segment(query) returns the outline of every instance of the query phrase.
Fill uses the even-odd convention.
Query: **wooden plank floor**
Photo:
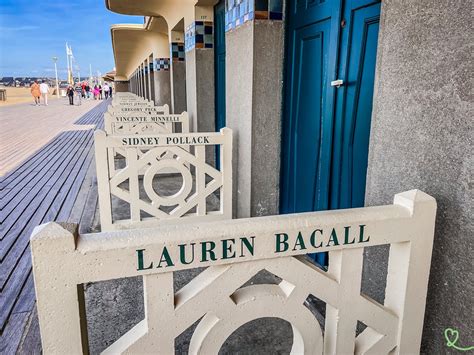
[[[2,107],[0,107],[0,176],[4,176],[7,172],[12,170],[35,152],[41,148],[59,133],[67,130],[90,129],[85,122],[78,125],[74,126],[75,121],[100,103],[100,101],[90,100],[83,100],[81,106],[69,106],[67,98],[62,98],[57,100],[51,100],[49,106],[35,106],[31,104],[24,104]]]
[[[32,231],[37,225],[50,221],[70,221],[79,222],[83,215],[84,208],[94,182],[91,170],[94,152],[93,147],[93,127],[103,127],[103,114],[109,102],[103,102],[73,122],[89,129],[62,132],[16,168],[0,179],[1,210],[0,251],[1,270],[0,275],[0,336],[0,354],[13,354],[17,352],[26,327],[31,330],[27,335],[32,338],[31,331],[36,332],[37,324],[30,325],[35,322],[34,313],[35,298],[29,246],[29,239]]]

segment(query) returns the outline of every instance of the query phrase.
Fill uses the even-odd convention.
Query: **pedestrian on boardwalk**
[[[86,83],[85,90],[85,95],[87,99],[90,99],[90,94],[91,96],[90,90],[91,92],[90,88],[91,89],[88,83]]]
[[[33,84],[32,83],[31,88],[30,90],[35,102],[35,106],[38,106],[40,103],[40,95],[41,97],[40,87],[37,81],[35,80]]]
[[[83,81],[81,85],[82,89],[82,98],[86,98],[86,91],[85,89],[86,85],[86,81]]]
[[[108,99],[109,93],[109,87],[107,81],[104,85],[103,90],[105,95],[105,99]]]
[[[102,100],[103,98],[103,89],[101,85],[98,86],[99,90],[99,99]]]
[[[75,89],[77,96],[77,105],[81,105],[82,104],[82,100],[81,99],[83,94],[83,90],[81,85],[79,83],[75,88]]]
[[[48,106],[48,95],[50,90],[48,85],[44,79],[40,85],[40,92],[43,99],[44,105],[47,106]]]
[[[112,94],[113,90],[112,86],[109,86],[109,97],[112,98]]]
[[[70,105],[74,105],[74,93],[75,93],[74,89],[70,84],[67,89],[67,92],[66,92],[69,99],[69,103]]]
[[[94,99],[97,100],[99,99],[99,89],[97,85],[95,85],[93,91]]]

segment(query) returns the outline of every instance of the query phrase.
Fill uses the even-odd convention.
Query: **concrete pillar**
[[[144,77],[145,99],[149,100],[151,99],[150,92],[149,72],[148,61],[148,59],[145,59],[143,63]]]
[[[133,93],[137,94],[137,86],[136,71],[134,71],[133,78]]]
[[[282,8],[277,9],[273,14],[277,20],[253,20],[253,13],[247,13],[244,17],[247,21],[243,22],[233,18],[235,8],[226,8],[226,125],[234,130],[234,150],[233,165],[234,177],[233,210],[236,217],[244,217],[279,214],[280,155],[281,147],[282,87],[284,40],[284,24],[281,20]],[[267,18],[270,12],[267,8]]]
[[[180,113],[187,110],[186,95],[186,73],[184,32],[172,31],[171,36],[170,50],[171,54],[171,89],[172,93],[171,98],[172,105],[171,105],[173,113]]]
[[[148,89],[148,67],[147,60],[146,58],[142,64],[144,75],[144,89],[145,97],[146,99],[150,99]]]
[[[151,89],[151,80],[150,63],[149,58],[147,58],[144,65],[145,65],[146,76],[147,88],[147,98],[150,100],[154,100],[154,97],[152,96]]]
[[[156,105],[157,103],[155,96],[155,84],[154,80],[155,71],[154,64],[153,55],[151,55],[148,60],[149,73],[150,81],[150,95],[152,99],[152,101],[153,99]]]
[[[141,70],[140,65],[137,69],[137,91],[138,96],[141,96]]]
[[[213,7],[195,7],[195,18],[204,20],[196,20],[186,25],[185,38],[186,87],[186,94],[187,108],[191,122],[192,130],[196,132],[211,132],[215,131],[214,88],[214,60],[213,37]]]
[[[139,66],[139,95],[144,98],[145,97],[144,92],[144,81],[143,76],[144,78],[143,71],[143,66],[141,63]]]
[[[154,75],[155,95],[155,103],[160,106],[166,104],[171,105],[171,93],[170,70],[170,58],[155,58],[155,71]]]
[[[473,186],[472,181],[474,161],[472,151],[472,98],[468,82],[473,69],[469,46],[472,41],[472,18],[464,2],[453,2],[445,0],[425,0],[412,2],[394,0],[383,2],[379,34],[379,40],[366,191],[366,205],[377,205],[390,203],[394,193],[417,188],[435,197],[438,204],[437,220],[421,353],[430,354],[449,353],[443,333],[446,328],[453,328],[459,332],[458,346],[472,346],[474,337],[474,319],[472,315],[472,296],[474,292],[472,273],[472,238],[474,234],[474,220],[472,216]],[[380,271],[386,264],[387,250],[370,248],[364,268],[366,272],[363,291],[380,299],[384,298],[384,275]]]

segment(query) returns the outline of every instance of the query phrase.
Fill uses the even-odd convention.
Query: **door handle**
[[[343,84],[343,80],[339,79],[337,80],[331,81],[331,83],[330,83],[332,87],[334,87],[338,88],[342,86]]]

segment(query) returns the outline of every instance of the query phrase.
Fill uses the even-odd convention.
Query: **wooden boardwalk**
[[[8,172],[12,170],[32,154],[40,149],[58,134],[67,130],[90,129],[91,127],[73,125],[76,120],[96,106],[100,102],[93,100],[83,100],[81,106],[70,106],[65,98],[57,100],[51,100],[49,106],[35,106],[31,104],[24,104],[4,107],[0,107],[0,176],[4,175]]]
[[[37,321],[34,327],[29,327],[35,319],[33,312],[35,303],[33,279],[29,246],[29,239],[32,231],[37,225],[50,221],[71,221],[77,223],[87,215],[85,208],[95,177],[91,168],[94,153],[93,146],[93,128],[103,124],[103,114],[109,102],[102,102],[74,122],[88,129],[62,132],[32,155],[16,168],[0,179],[1,208],[0,253],[1,268],[0,277],[0,329],[1,333],[0,346],[0,354],[15,354],[19,349],[20,343],[25,344],[25,338],[32,337],[38,342],[38,336],[31,333],[38,332]],[[26,347],[20,353],[31,353],[37,350]],[[26,326],[31,331],[24,336]],[[46,131],[48,127],[40,127],[40,131]],[[63,108],[63,115],[67,113],[67,109]]]

